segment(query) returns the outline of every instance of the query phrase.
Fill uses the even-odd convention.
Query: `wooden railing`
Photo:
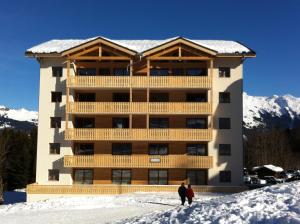
[[[80,88],[131,88],[129,87],[136,88],[199,88],[210,89],[212,86],[212,81],[211,77],[207,76],[166,76],[162,77],[152,76],[149,77],[145,76],[92,76],[71,76],[67,81],[67,87]]]
[[[59,195],[72,194],[84,194],[88,195],[97,194],[117,194],[137,192],[177,192],[178,188],[178,185],[45,185],[31,184],[27,185],[26,194],[55,194]],[[201,186],[193,186],[193,190],[196,192],[214,192],[233,193],[240,192],[246,190],[247,188],[243,186],[211,186],[203,185]]]
[[[212,113],[212,108],[210,103],[201,102],[197,103],[179,102],[149,102],[151,103],[143,102],[71,102],[67,107],[67,113],[80,114],[132,114],[130,113],[139,114],[189,114],[208,115]]]
[[[115,129],[94,128],[96,129],[84,128],[81,129],[77,128],[72,129],[65,129],[65,140],[91,140],[126,141],[212,141],[212,129],[121,129],[113,128]]]
[[[153,155],[116,155],[105,154],[101,155],[66,155],[64,158],[64,167],[74,167],[97,168],[159,168],[203,168],[205,169],[212,168],[213,164],[213,160],[212,156],[199,156],[177,155],[165,155],[161,156]]]

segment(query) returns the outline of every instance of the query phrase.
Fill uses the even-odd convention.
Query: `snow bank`
[[[300,181],[290,183],[275,185],[256,190],[249,191],[237,194],[217,198],[202,202],[196,202],[190,207],[178,207],[170,209],[164,212],[158,212],[150,214],[146,216],[127,220],[121,223],[149,223],[154,224],[163,223],[167,224],[172,223],[207,223],[234,223],[238,224],[247,223],[253,224],[262,223],[279,224],[296,223],[300,223]]]
[[[4,106],[0,105],[0,117],[3,117],[15,120],[22,121],[26,121],[30,122],[37,123],[38,116],[38,112],[34,111],[30,111],[24,108],[18,109],[11,109]]]

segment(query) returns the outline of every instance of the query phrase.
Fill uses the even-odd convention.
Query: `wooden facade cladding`
[[[85,195],[94,194],[119,194],[137,192],[178,192],[178,185],[45,185],[31,184],[27,186],[26,193],[29,194],[71,194],[69,195],[76,194],[87,194]],[[243,191],[248,189],[247,187],[239,186],[210,186],[204,185],[202,186],[193,186],[193,190],[196,192],[215,192],[234,193]]]
[[[210,103],[204,102],[195,103],[179,102],[117,102],[70,102],[67,107],[67,113],[78,114],[133,114],[131,113],[138,114],[187,114],[210,115],[212,112],[212,108]]]
[[[156,89],[161,88],[195,88],[210,89],[212,86],[212,80],[210,76],[191,77],[181,76],[154,77],[146,76],[130,76],[126,77],[110,76],[70,76],[67,82],[67,87],[74,88],[100,88],[104,89],[107,88],[152,88]]]
[[[207,169],[213,167],[213,160],[212,156],[198,156],[176,155],[166,155],[162,156],[152,155],[136,155],[138,154],[130,155],[118,155],[103,154],[99,155],[80,155],[70,156],[68,155],[64,157],[64,167],[97,168],[108,168],[106,167],[115,168],[200,168]]]
[[[87,129],[89,128],[81,129],[77,128],[71,129],[65,129],[65,140],[76,140],[105,141],[212,141],[212,129],[115,129],[103,129],[105,128],[97,129]]]

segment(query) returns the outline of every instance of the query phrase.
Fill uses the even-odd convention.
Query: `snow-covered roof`
[[[61,53],[65,51],[91,41],[99,38],[104,39],[138,53],[142,53],[148,50],[159,46],[182,37],[175,37],[162,40],[114,40],[98,36],[100,37],[96,37],[85,39],[72,39],[56,40],[52,40],[48,41],[27,49],[26,53],[40,54],[57,53]],[[254,53],[253,51],[240,43],[235,41],[227,40],[193,40],[185,38],[181,38],[189,41],[201,46],[209,49],[215,51],[220,54],[235,54]]]
[[[252,170],[255,171],[262,168],[266,168],[275,172],[280,172],[284,171],[283,168],[269,164],[270,165],[266,165],[254,167],[253,166]]]

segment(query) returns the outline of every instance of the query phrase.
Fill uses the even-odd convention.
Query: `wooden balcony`
[[[212,81],[211,77],[207,76],[171,76],[165,77],[149,76],[104,76],[70,76],[67,82],[67,86],[73,88],[107,88],[105,89],[114,88],[161,88],[195,88],[210,89],[212,86]]]
[[[95,141],[99,140],[112,141],[212,141],[212,129],[116,129],[118,128],[110,129],[103,129],[105,128],[97,129],[91,129],[87,128],[81,129],[77,128],[71,129],[65,129],[65,140],[72,140]]]
[[[84,194],[88,195],[97,194],[119,194],[137,192],[177,192],[178,188],[178,185],[45,185],[31,184],[27,185],[26,194],[54,194],[61,195],[72,194],[76,195],[80,194],[84,195]],[[201,185],[192,187],[195,192],[213,192],[234,193],[243,191],[248,189],[244,186],[216,186]]]
[[[213,160],[212,156],[198,156],[176,155],[166,155],[162,156],[152,155],[116,155],[104,154],[102,155],[73,155],[75,156],[68,155],[64,157],[64,166],[67,167],[97,168],[160,168],[201,168],[205,169],[212,168],[213,164]]]
[[[209,115],[212,113],[212,108],[210,103],[198,103],[176,102],[149,102],[151,103],[143,102],[70,102],[67,108],[67,113],[78,114],[148,114],[186,114]]]

